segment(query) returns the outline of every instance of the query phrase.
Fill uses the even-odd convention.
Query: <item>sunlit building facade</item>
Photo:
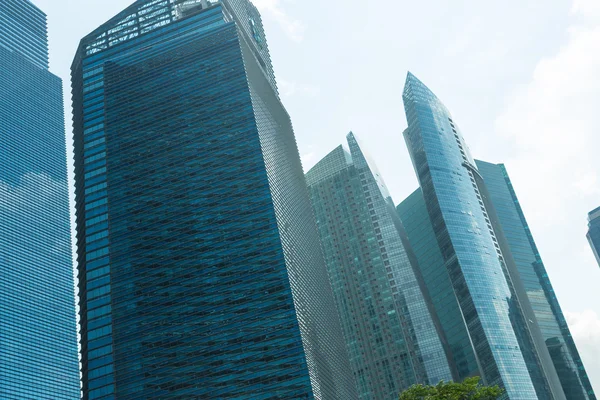
[[[444,105],[421,81],[409,72],[403,95],[408,127],[404,134],[421,190],[412,196],[412,207],[400,207],[400,214],[416,254],[423,254],[421,240],[430,245],[435,245],[439,250],[418,263],[433,299],[451,350],[451,358],[462,376],[479,375],[486,384],[497,384],[505,389],[505,397],[511,399],[563,399],[565,396],[527,295],[492,203],[491,197],[456,123]],[[421,207],[417,204],[420,195],[422,199]],[[446,299],[443,304],[436,299]]]
[[[0,399],[27,399],[76,400],[80,396],[75,303],[71,249],[69,204],[62,85],[61,79],[48,71],[48,51],[46,15],[27,0],[1,0],[0,5]]]

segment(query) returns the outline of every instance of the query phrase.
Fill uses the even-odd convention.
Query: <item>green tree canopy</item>
[[[498,386],[485,386],[479,385],[479,377],[466,378],[462,383],[448,382],[441,382],[435,386],[430,386],[418,384],[411,387],[404,392],[400,394],[399,400],[497,400],[503,392]]]

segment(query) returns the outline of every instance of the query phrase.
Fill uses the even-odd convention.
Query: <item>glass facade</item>
[[[290,120],[278,97],[259,12],[248,0],[187,1],[146,0],[137,2],[82,40],[72,68],[75,121],[75,157],[83,390],[85,399],[150,398],[355,399],[355,388],[314,220],[309,197]]]
[[[446,355],[414,270],[397,228],[395,213],[385,185],[374,164],[370,161],[351,132],[347,137],[350,153],[340,146],[319,162],[306,174],[330,277],[341,318],[351,363],[361,399],[390,399],[414,383],[437,383],[442,380],[449,381],[453,379]]]
[[[418,261],[418,265],[438,316],[451,354],[452,366],[456,369],[459,380],[479,374],[479,368],[469,334],[466,326],[446,268],[444,266],[444,258],[438,245],[433,227],[430,222],[428,211],[420,187],[397,206],[397,210],[410,242],[411,247]]]
[[[443,263],[437,267],[446,269],[446,274],[438,273],[442,283],[450,283],[457,303],[450,306],[456,311],[457,306],[465,328],[445,332],[450,343],[457,342],[451,337],[456,333],[461,341],[466,336],[472,345],[472,354],[467,354],[460,360],[468,365],[462,370],[481,375],[485,383],[501,385],[506,390],[505,397],[512,399],[537,399],[564,398],[553,366],[544,363],[549,356],[545,347],[539,347],[539,332],[527,324],[530,308],[526,295],[520,295],[522,286],[502,251],[503,238],[494,225],[496,216],[487,208],[487,190],[458,128],[445,106],[422,82],[409,72],[403,96],[408,125],[404,135],[421,188],[427,212]],[[442,294],[448,295],[450,289],[439,289]],[[431,295],[434,299],[438,290],[433,290]],[[434,278],[434,274],[422,274]]]
[[[588,218],[588,225],[589,229],[587,234],[587,238],[589,242],[596,259],[600,266],[600,207],[596,208],[596,209],[589,213]]]
[[[64,118],[61,80],[47,70],[46,16],[28,0],[2,0],[0,5],[0,399],[25,399],[76,400],[80,396],[79,381],[75,301],[71,247]]]
[[[47,23],[45,14],[28,0],[3,0],[0,4],[0,47],[17,53],[35,66],[47,70],[49,66],[48,61]]]
[[[579,400],[596,399],[588,377],[551,284],[508,174],[503,164],[493,164],[477,160],[476,165],[485,182],[508,244],[527,294],[535,313],[536,320],[540,328],[567,399]]]

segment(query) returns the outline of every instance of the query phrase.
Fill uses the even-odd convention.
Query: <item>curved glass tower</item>
[[[279,99],[260,15],[248,0],[139,0],[82,40],[72,67],[75,126],[75,162],[83,390],[84,399],[274,399],[355,400],[355,389],[290,119]]]
[[[397,210],[410,243],[410,247],[418,262],[418,267],[431,297],[431,302],[439,319],[450,353],[451,364],[456,371],[459,381],[478,373],[478,366],[470,338],[462,317],[456,297],[446,269],[443,257],[430,221],[426,205],[421,189],[417,190],[398,205]]]
[[[350,133],[347,137],[350,152],[339,146],[315,165],[306,175],[338,309],[340,313],[351,363],[361,399],[392,399],[413,383],[436,383],[454,380],[434,321],[435,317],[428,306],[417,276],[395,222],[398,218],[383,180],[372,161],[370,161],[354,135]]]
[[[522,284],[513,276],[501,248],[503,243],[493,227],[495,215],[487,206],[488,198],[487,190],[458,128],[447,109],[435,95],[413,75],[409,73],[403,95],[408,125],[404,135],[421,188],[435,237],[441,252],[446,279],[450,284],[457,305],[453,319],[465,333],[464,337],[472,346],[472,356],[464,359],[468,363],[462,372],[471,375],[480,374],[486,384],[499,384],[505,389],[507,398],[519,400],[565,398],[552,365],[543,364],[549,357],[547,353],[540,354],[539,339],[525,320],[530,307],[526,299],[519,296]]]
[[[61,79],[48,71],[48,53],[46,15],[27,0],[1,0],[0,5],[0,399],[23,399],[72,400],[80,398],[77,344],[77,335],[69,207],[62,85]]]

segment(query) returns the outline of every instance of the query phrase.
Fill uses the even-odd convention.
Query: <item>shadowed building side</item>
[[[326,271],[290,119],[279,100],[258,10],[247,0],[169,2],[140,0],[83,39],[73,65],[73,92],[75,113],[76,189],[83,385],[84,399],[141,398],[233,398],[356,399],[355,389]]]

